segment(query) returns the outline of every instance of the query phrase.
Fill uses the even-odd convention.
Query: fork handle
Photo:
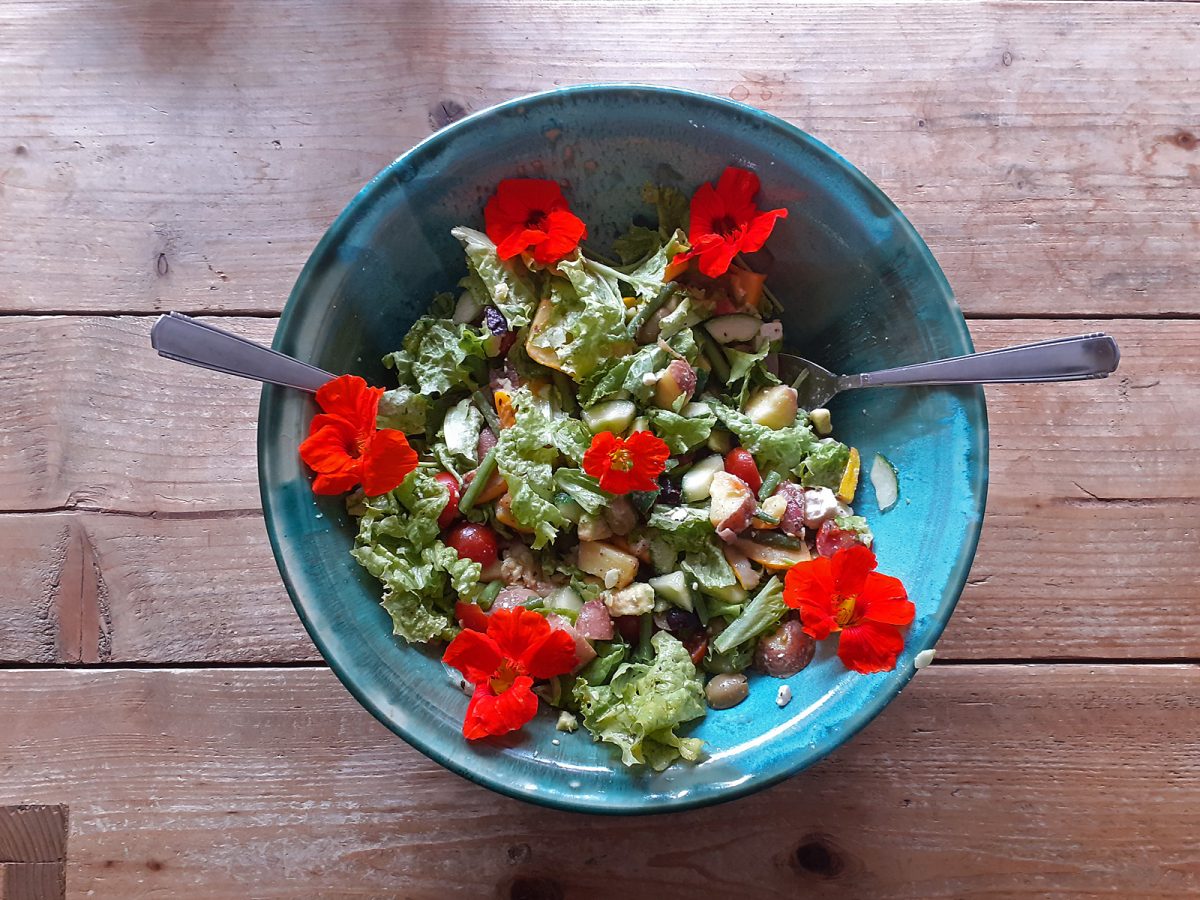
[[[1070,381],[1105,377],[1116,369],[1120,358],[1119,348],[1112,337],[1101,332],[1034,343],[839,378],[839,389],[880,386]]]
[[[320,369],[254,342],[179,313],[173,312],[159,318],[151,331],[151,344],[160,356],[203,368],[314,393],[335,376]]]

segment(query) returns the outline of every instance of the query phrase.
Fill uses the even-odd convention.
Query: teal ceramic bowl
[[[502,178],[532,174],[559,180],[599,249],[646,211],[638,194],[646,181],[672,183],[689,193],[731,164],[755,169],[763,182],[760,206],[790,210],[756,261],[786,304],[785,334],[793,349],[838,371],[854,372],[966,353],[973,349],[964,320],[934,257],[908,221],[876,186],[832,150],[783,121],[737,103],[677,90],[636,86],[584,86],[513,100],[471,116],[429,137],[382,171],[355,197],[316,247],[292,292],[275,335],[274,348],[332,371],[358,373],[374,384],[391,384],[379,358],[396,346],[436,292],[452,287],[465,270],[461,250],[448,231],[459,222],[480,226],[484,202]],[[266,386],[261,401],[258,451],[262,500],[272,547],[299,616],[335,673],[362,704],[405,741],[453,771],[501,793],[550,806],[602,813],[651,813],[695,807],[746,795],[810,766],[868,724],[913,676],[915,654],[935,644],[955,606],[972,561],[984,511],[988,444],[984,401],[981,389],[924,388],[850,392],[832,402],[837,436],[860,448],[866,461],[881,450],[900,468],[900,502],[881,515],[865,478],[855,507],[874,523],[881,570],[902,578],[918,611],[896,671],[865,677],[845,671],[826,642],[809,668],[787,680],[794,699],[782,710],[775,702],[779,680],[754,675],[749,699],[731,710],[713,711],[690,732],[706,741],[706,758],[658,774],[624,769],[610,749],[585,733],[558,734],[548,712],[508,739],[468,743],[459,732],[468,699],[452,686],[437,656],[398,642],[379,603],[380,587],[349,558],[355,528],[339,498],[315,498],[296,452],[315,409],[311,398],[300,393]]]

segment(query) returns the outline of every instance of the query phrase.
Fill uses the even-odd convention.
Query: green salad
[[[704,748],[685,726],[748,696],[747,669],[786,679],[809,665],[817,639],[854,624],[852,596],[835,597],[826,624],[808,618],[784,588],[806,591],[812,565],[873,542],[867,523],[850,508],[859,478],[859,453],[831,436],[828,411],[797,409],[797,391],[777,378],[774,355],[782,347],[781,304],[743,255],[758,249],[786,210],[763,212],[752,205],[758,178],[733,168],[691,198],[667,187],[645,187],[646,215],[600,254],[586,244],[586,226],[570,212],[558,184],[531,179],[503,181],[485,211],[486,230],[458,227],[467,273],[454,292],[441,293],[385,361],[397,385],[335,400],[318,398],[329,421],[336,402],[374,409],[375,420],[353,440],[338,472],[311,447],[301,449],[326,494],[361,478],[347,505],[359,522],[353,557],[382,584],[383,603],[399,639],[441,647],[449,674],[469,693],[463,734],[476,740],[518,729],[544,704],[554,707],[561,732],[582,727],[617,750],[624,764],[661,770],[675,761],[700,759]],[[312,444],[335,439],[322,428],[351,426],[314,420]]]

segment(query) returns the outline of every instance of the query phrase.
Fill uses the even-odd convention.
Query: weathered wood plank
[[[257,389],[251,384],[158,360],[147,347],[148,319],[12,318],[0,325],[0,376],[18,388],[0,398],[0,416],[21,426],[8,432],[9,451],[0,456],[0,507],[17,510],[66,508],[57,513],[0,515],[0,609],[0,659],[18,662],[264,662],[315,658],[281,588],[258,517],[253,452]],[[971,581],[939,651],[948,657],[981,659],[1031,656],[1199,658],[1200,640],[1188,617],[1200,597],[1200,475],[1192,461],[1200,457],[1200,322],[1103,322],[1122,344],[1124,359],[1118,376],[1098,382],[989,388],[993,451],[988,519]],[[987,348],[1098,327],[1099,322],[973,321],[978,346]],[[268,340],[273,321],[249,318],[228,323],[252,337]]]
[[[735,18],[719,6],[701,5],[681,17],[676,3],[610,2],[600,21],[586,4],[495,1],[474,4],[470,16],[445,15],[438,7],[295,0],[282,13],[276,4],[153,4],[5,3],[0,11],[0,310],[278,310],[309,250],[345,202],[376,170],[446,120],[515,95],[569,83],[629,80],[629,58],[641,61],[635,77],[745,100],[802,126],[850,158],[897,200],[931,243],[968,311],[984,313],[1200,313],[1194,286],[1200,273],[1200,92],[1192,76],[1200,47],[1200,14],[1192,4],[937,3],[806,4],[784,15],[771,0],[740,3]],[[530,22],[553,23],[553,52],[529,37]],[[598,46],[622,46],[621,54],[598,54]]]
[[[0,863],[27,863],[60,862],[66,858],[67,827],[67,808],[62,805],[37,805],[22,804],[11,806],[0,806]]]
[[[10,739],[0,750],[0,798],[71,804],[73,826],[67,884],[72,896],[234,896],[253,883],[255,896],[616,896],[640,898],[722,894],[759,897],[808,895],[902,897],[1137,895],[1193,897],[1200,888],[1200,861],[1194,839],[1200,824],[1199,668],[1195,667],[933,666],[863,735],[816,768],[751,799],[665,819],[610,819],[551,812],[496,796],[436,767],[384,730],[323,669],[0,673],[0,706]]]

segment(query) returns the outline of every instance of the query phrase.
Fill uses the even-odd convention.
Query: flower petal
[[[478,686],[469,702],[463,728],[464,736],[473,740],[495,735],[502,735],[520,728],[537,714],[538,699],[532,692],[532,679],[526,676],[518,676],[508,689],[496,695],[487,684]]]
[[[739,249],[743,252],[755,252],[762,247],[772,232],[777,220],[787,217],[787,209],[777,209],[755,215],[743,232],[739,242]]]
[[[856,596],[861,592],[867,576],[876,566],[876,557],[870,549],[858,542],[850,546],[839,549],[831,559],[832,575],[836,594],[842,597]]]
[[[611,432],[603,431],[594,436],[588,449],[583,456],[582,465],[585,472],[593,477],[601,479],[610,471],[612,463],[612,455],[621,445],[621,440]]]
[[[713,186],[706,182],[698,188],[692,198],[689,208],[689,243],[693,249],[693,256],[702,242],[715,237],[719,240],[721,236],[714,234],[714,223],[728,214],[723,201]]]
[[[362,377],[351,375],[343,375],[329,381],[316,391],[316,400],[323,412],[343,418],[357,429],[361,429],[366,426],[373,430],[379,399],[383,393],[383,388],[370,388]]]
[[[520,670],[536,679],[545,679],[568,673],[576,666],[578,659],[575,640],[568,631],[552,628],[549,633],[527,646],[515,660]]]
[[[397,488],[417,466],[419,456],[411,447],[405,435],[398,430],[384,429],[376,432],[367,442],[362,457],[362,483],[364,491],[368,496],[379,496]]]
[[[632,458],[633,466],[630,472],[633,484],[632,491],[653,491],[657,489],[657,480],[664,470],[670,455],[669,447],[663,440],[649,430],[635,431],[624,443]]]
[[[534,260],[543,265],[553,265],[573,253],[587,233],[586,226],[583,221],[566,209],[551,211],[547,216],[545,224],[546,237],[534,247]]]
[[[736,167],[728,166],[722,173],[716,186],[716,192],[722,199],[728,208],[733,209],[751,204],[755,196],[760,191],[760,182],[758,176],[752,171]]]
[[[834,585],[829,560],[822,556],[794,565],[785,576],[783,598],[786,605],[800,611],[801,621],[806,633],[818,640],[823,640],[837,629]]]
[[[551,633],[551,628],[542,615],[522,607],[513,608],[496,610],[490,615],[488,625],[488,636],[494,641],[504,657],[514,662],[519,661],[525,650]]]
[[[864,674],[890,670],[894,669],[897,657],[903,648],[903,637],[896,626],[865,621],[854,626],[845,628],[841,633],[838,648],[838,657],[848,669]]]
[[[739,251],[739,246],[736,240],[723,240],[719,243],[712,242],[708,245],[709,249],[702,250],[699,255],[699,267],[701,272],[708,277],[715,278],[719,277],[727,272],[732,261]]]
[[[299,453],[302,461],[318,474],[333,474],[359,471],[359,460],[352,455],[354,436],[350,425],[340,418],[329,416],[317,416],[327,421],[300,444]]]
[[[546,238],[546,233],[539,229],[515,228],[505,237],[497,243],[497,254],[501,260],[507,260],[517,256]]]
[[[356,487],[360,481],[360,475],[357,468],[353,471],[328,474],[318,474],[314,480],[311,488],[314,494],[323,495],[337,495],[347,493]]]
[[[477,685],[486,683],[498,670],[502,661],[502,653],[496,642],[489,636],[479,631],[467,629],[457,634],[444,651],[442,662],[459,670],[467,680]]]
[[[865,620],[894,625],[909,625],[915,617],[915,606],[907,597],[906,590],[899,579],[872,571],[867,576],[861,592],[857,598],[856,607],[859,616]]]

